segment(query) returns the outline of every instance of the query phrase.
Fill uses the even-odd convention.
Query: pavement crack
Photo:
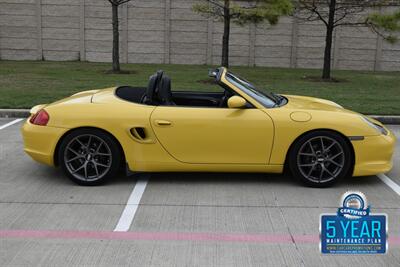
[[[290,236],[292,242],[297,252],[301,262],[302,267],[303,266],[305,266],[305,262],[303,256],[296,243],[292,233],[289,226],[283,213],[282,207],[280,206],[279,206],[277,197],[274,191],[273,193],[273,197],[277,207],[278,207],[281,217]]]

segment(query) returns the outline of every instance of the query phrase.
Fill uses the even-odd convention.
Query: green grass
[[[0,108],[29,108],[37,104],[50,102],[83,90],[95,89],[121,85],[146,86],[148,77],[158,69],[164,69],[172,79],[173,90],[194,90],[209,91],[214,89],[214,85],[198,82],[207,78],[209,66],[199,65],[163,65],[133,64],[121,65],[124,70],[136,71],[136,74],[104,74],[110,68],[110,64],[102,63],[62,62],[8,61],[0,61]],[[252,82],[261,89],[284,94],[295,94],[319,97],[335,101],[349,109],[368,114],[400,114],[400,72],[333,71],[333,76],[341,81],[337,83],[312,81],[303,78],[307,76],[320,76],[320,70],[275,68],[253,67],[232,67],[231,70]]]

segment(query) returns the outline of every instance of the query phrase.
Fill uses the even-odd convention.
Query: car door
[[[267,114],[256,108],[242,109],[216,108],[202,107],[157,106],[150,117],[152,127],[159,141],[168,153],[180,162],[191,163],[228,164],[267,164],[270,156],[274,135],[274,127],[271,119]]]

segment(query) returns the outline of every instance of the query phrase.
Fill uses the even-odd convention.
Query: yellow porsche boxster
[[[323,187],[331,185],[343,177],[372,175],[389,171],[392,166],[395,138],[393,134],[379,122],[363,115],[350,111],[331,101],[310,97],[274,94],[262,92],[249,82],[222,67],[209,73],[221,91],[203,92],[171,91],[171,79],[161,70],[151,76],[147,88],[126,86],[81,92],[54,103],[35,106],[31,111],[31,115],[22,128],[25,150],[34,160],[52,166],[59,166],[75,182],[82,185],[96,185],[113,178],[122,167],[131,172],[250,172],[281,173],[287,169],[296,178],[310,186]]]

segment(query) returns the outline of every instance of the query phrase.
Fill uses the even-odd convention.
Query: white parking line
[[[114,232],[124,232],[128,231],[131,225],[133,220],[139,204],[146,187],[148,182],[148,178],[146,174],[146,177],[144,177],[137,181],[137,182],[130,196],[123,212],[115,229],[114,228]]]
[[[389,177],[384,174],[378,174],[377,176],[387,185],[394,191],[399,195],[400,195],[400,186],[389,178]]]
[[[16,119],[12,121],[1,126],[0,125],[0,130],[2,130],[10,126],[19,122],[23,120],[22,118],[20,119]]]

